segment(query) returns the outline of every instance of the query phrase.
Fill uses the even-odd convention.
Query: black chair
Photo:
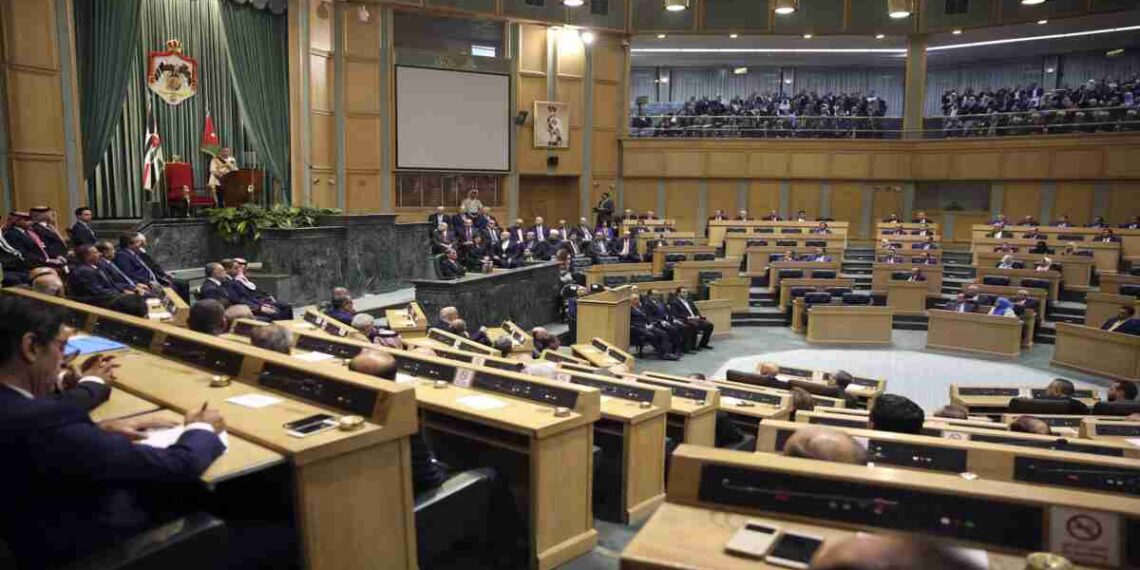
[[[827,247],[827,241],[806,241],[804,246],[811,247]]]
[[[658,276],[650,274],[644,274],[640,275],[635,275],[630,277],[630,283],[633,284],[639,283],[650,282],[659,280]]]
[[[997,276],[987,276],[983,278],[983,284],[988,285],[1009,286],[1011,280],[1007,277]]]
[[[194,513],[141,532],[119,543],[64,566],[65,570],[146,570],[157,568],[176,570],[192,570],[224,567],[226,563],[227,541],[227,527],[223,521],[205,513]],[[4,565],[3,556],[0,556],[0,565],[6,568],[13,566]]]
[[[1121,285],[1119,289],[1119,294],[1123,295],[1128,296],[1140,297],[1140,285],[1129,284],[1125,285]]]
[[[910,272],[892,272],[891,279],[897,281],[904,281],[910,278]]]
[[[825,292],[817,292],[811,292],[804,295],[804,303],[809,306],[817,304],[830,304],[832,299],[831,295]]]
[[[789,379],[789,387],[798,387],[803,389],[813,395],[822,396],[844,400],[846,399],[846,394],[839,386],[823,384],[804,380],[794,379]]]
[[[726,380],[736,382],[752,385],[784,389],[788,388],[787,384],[777,379],[777,378],[754,373],[730,369],[726,371]]]
[[[807,294],[811,292],[815,291],[815,289],[810,287],[794,287],[789,290],[789,294],[792,299],[803,297]]]
[[[794,279],[803,278],[804,274],[803,270],[797,269],[782,269],[778,271],[778,276],[782,279]]]
[[[727,228],[725,233],[746,233],[746,230],[743,228]]]
[[[723,273],[719,271],[702,271],[698,273],[698,281],[705,282],[722,279],[723,277]]]
[[[1102,401],[1096,403],[1093,408],[1091,413],[1094,415],[1109,416],[1126,416],[1135,413],[1140,413],[1140,401],[1114,401],[1112,402]]]
[[[783,259],[783,254],[777,253],[771,253],[773,254],[769,254],[768,259],[769,262],[779,261]]]
[[[754,232],[754,233],[771,234],[775,233],[773,228],[756,228]]]
[[[1050,287],[1050,281],[1046,280],[1030,278],[1023,278],[1020,282],[1020,286],[1028,288],[1049,289]]]
[[[867,305],[871,304],[872,300],[870,295],[854,293],[843,294],[842,299],[844,305]]]
[[[747,247],[760,247],[767,246],[768,242],[764,240],[749,240],[745,243]]]
[[[715,254],[709,253],[699,253],[693,255],[693,261],[710,261],[715,260]]]
[[[693,245],[693,241],[691,240],[675,240],[672,245],[679,246],[689,246]]]
[[[795,247],[797,243],[796,241],[782,240],[776,240],[776,246],[783,247]]]
[[[687,259],[687,255],[682,253],[671,253],[665,255],[664,259],[666,263],[673,263],[683,261]]]
[[[1009,400],[1009,413],[1016,413],[1038,415],[1089,415],[1089,409],[1085,404],[1077,400],[1069,398],[1029,398],[1020,397]]]
[[[1137,265],[1130,268],[1129,273],[1130,275],[1139,276],[1140,276],[1140,265]]]
[[[979,294],[976,299],[976,304],[981,305],[992,306],[996,302],[997,296],[990,294]]]
[[[798,228],[786,228],[781,230],[782,235],[783,234],[799,234],[803,233],[803,230]]]
[[[1084,241],[1084,236],[1079,234],[1059,234],[1057,237],[1058,240],[1067,241]]]
[[[851,288],[843,287],[827,287],[825,290],[828,294],[834,297],[841,297],[844,295],[852,292]]]
[[[603,277],[603,284],[607,287],[615,287],[629,283],[629,277],[622,275],[608,275]]]
[[[432,256],[432,266],[435,272],[436,279],[444,280],[443,273],[441,267],[441,261],[445,258],[444,254],[436,254]]]
[[[836,278],[836,272],[831,270],[814,270],[812,274],[812,279],[832,279]]]
[[[493,469],[482,468],[461,472],[450,477],[439,486],[416,497],[414,506],[417,541],[417,550],[420,566],[428,566],[433,559],[438,559],[461,542],[483,545],[489,541],[488,515],[491,510],[498,477]]]

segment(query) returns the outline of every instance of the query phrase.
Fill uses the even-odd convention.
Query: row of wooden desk
[[[1099,244],[1093,241],[1101,232],[1100,228],[1042,226],[1016,226],[1008,225],[1003,229],[1017,236],[1024,235],[1035,229],[1041,234],[1046,236],[1044,240],[1050,246],[1058,245],[1063,248],[1066,243],[1074,242],[1083,249],[1108,244]],[[1115,236],[1121,240],[1117,245],[1120,253],[1127,259],[1140,258],[1140,230],[1111,228]],[[993,225],[977,224],[971,227],[971,237],[975,243],[981,243],[981,240],[994,239],[986,237],[993,232]],[[1019,239],[1015,241],[1036,243],[1037,239]],[[1076,236],[1080,238],[1076,240],[1064,239],[1060,236]],[[1098,269],[1102,268],[1098,262]]]

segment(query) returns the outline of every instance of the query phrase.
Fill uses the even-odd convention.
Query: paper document
[[[457,402],[477,410],[488,410],[506,407],[507,403],[499,399],[490,396],[482,395],[471,395],[456,399]]]
[[[417,377],[406,373],[401,372],[397,372],[395,381],[402,384],[415,383],[417,382]]]
[[[334,356],[330,354],[313,351],[315,352],[310,352],[294,355],[294,358],[308,362],[320,362],[334,358]]]
[[[1137,447],[1140,447],[1140,438],[1126,438],[1125,441]]]
[[[175,444],[185,431],[185,427],[180,425],[175,427],[154,429],[146,431],[147,437],[137,443],[152,447],[165,449]],[[229,448],[228,433],[224,431],[218,436],[227,451]]]
[[[246,394],[239,396],[235,396],[227,399],[226,402],[252,409],[261,409],[284,401],[279,398],[271,396],[258,394]]]

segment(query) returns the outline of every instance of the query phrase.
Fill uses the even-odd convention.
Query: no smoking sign
[[[1110,566],[1114,567],[1120,565],[1120,520],[1118,515],[1093,511],[1063,507],[1053,507],[1050,511],[1050,550],[1075,562]]]

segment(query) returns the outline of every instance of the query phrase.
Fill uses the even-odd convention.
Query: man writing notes
[[[223,197],[218,193],[218,189],[222,184],[221,180],[227,175],[239,169],[235,158],[232,157],[232,152],[230,148],[226,147],[221,149],[218,155],[211,159],[210,166],[210,176],[208,184],[215,196],[216,202],[219,206],[224,206]]]

